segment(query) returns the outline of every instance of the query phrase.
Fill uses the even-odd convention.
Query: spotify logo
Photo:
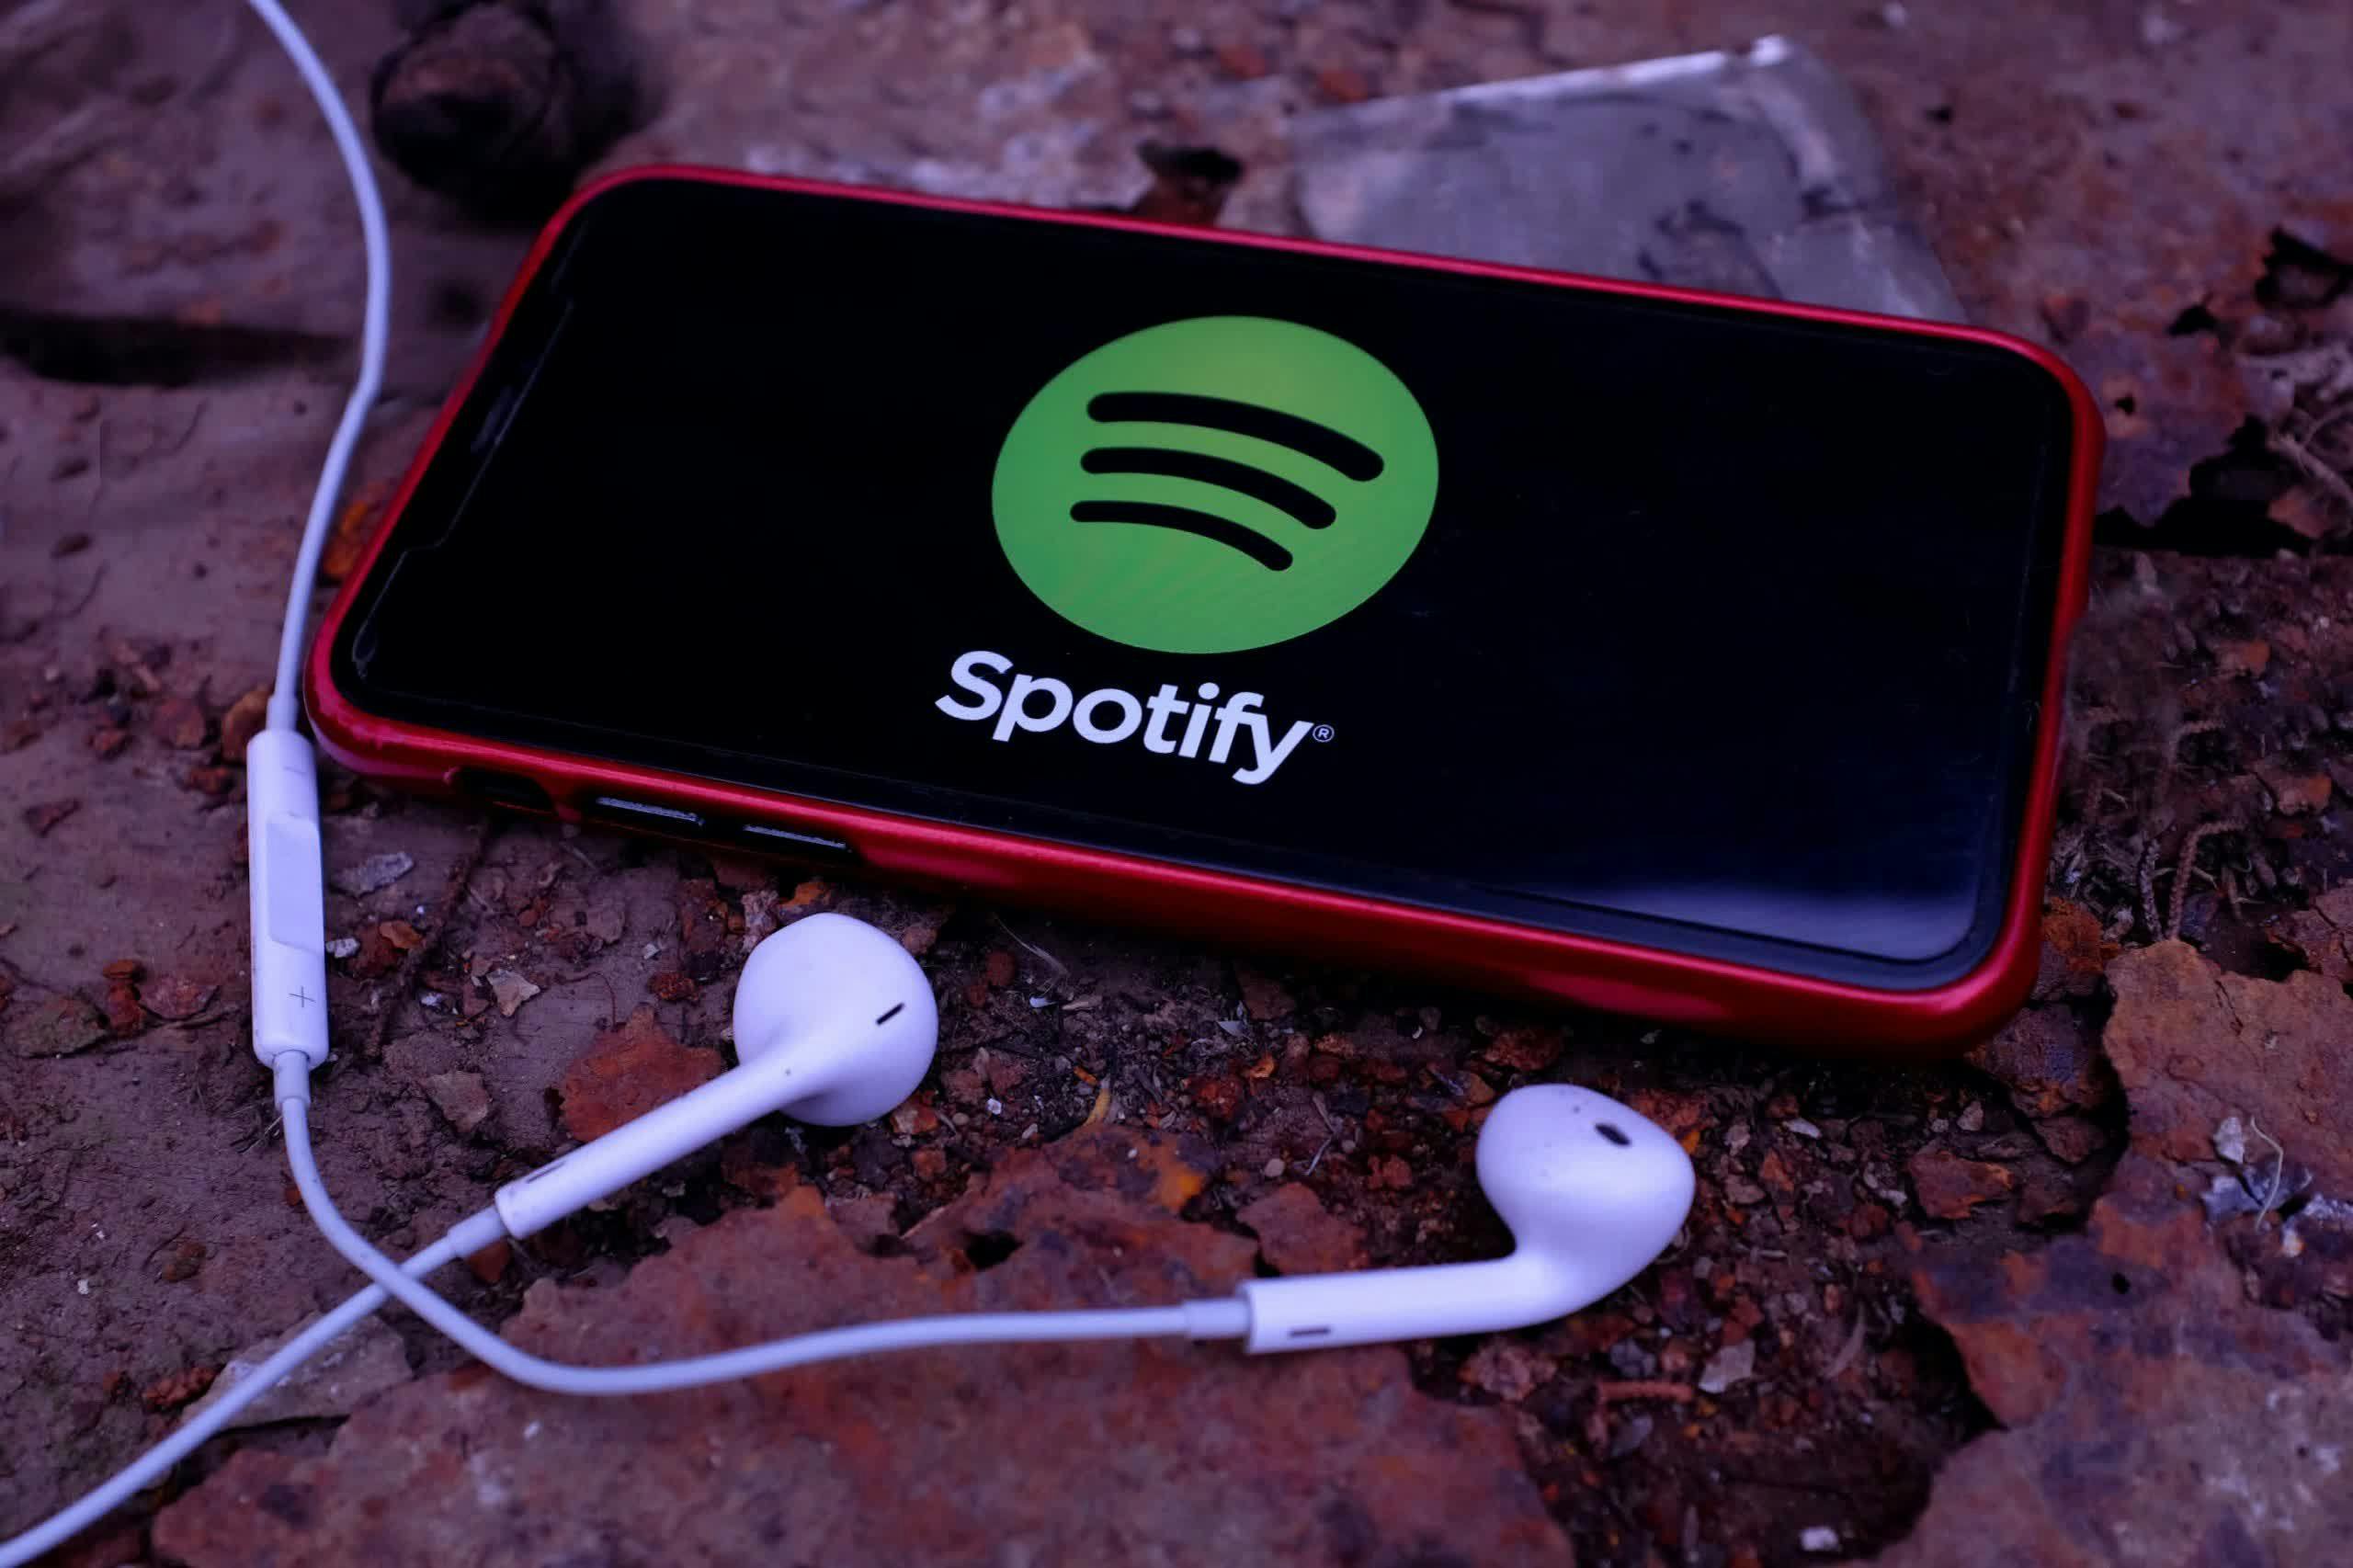
[[[1124,644],[1169,653],[1222,653],[1263,646],[1313,631],[1365,602],[1405,564],[1429,523],[1438,482],[1435,439],[1415,398],[1386,366],[1347,342],[1317,329],[1267,318],[1222,315],[1168,323],[1122,336],[1078,358],[1046,383],[1015,420],[997,459],[991,498],[999,539],[1017,574],[1043,602],[1080,627]]]

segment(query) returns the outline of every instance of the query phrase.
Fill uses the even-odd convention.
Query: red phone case
[[[581,190],[543,230],[500,307],[485,343],[426,436],[360,565],[347,575],[311,649],[307,696],[314,732],[326,753],[358,772],[430,790],[454,791],[461,769],[524,777],[546,791],[560,817],[578,819],[583,802],[608,794],[847,841],[875,874],[1209,937],[1222,944],[1280,949],[1358,964],[1395,965],[1476,987],[1820,1048],[1894,1055],[1955,1049],[1993,1032],[2022,1004],[2039,963],[2041,893],[2054,807],[2066,643],[2086,602],[2092,506],[2104,428],[2089,392],[2065,366],[2039,347],[1990,331],[1404,253],[691,168],[647,167],[622,172]],[[359,710],[334,684],[328,653],[354,598],[535,273],[576,210],[598,193],[626,180],[685,178],[889,202],[995,217],[1120,230],[1739,309],[1768,315],[1854,324],[1999,347],[2028,358],[2058,380],[2071,400],[2074,444],[2063,549],[2025,811],[2002,926],[1985,960],[1961,979],[1922,991],[1881,990],[1265,879],[898,815],[392,721]]]

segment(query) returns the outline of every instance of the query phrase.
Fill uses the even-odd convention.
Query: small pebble
[[[1003,1114],[1004,1107],[1001,1101],[994,1096],[985,1100],[985,1108],[992,1116],[999,1116]]]
[[[1263,1169],[1263,1175],[1269,1179],[1278,1179],[1284,1175],[1286,1168],[1286,1162],[1279,1157],[1269,1158]]]
[[[1802,1550],[1813,1553],[1827,1554],[1840,1551],[1840,1538],[1835,1529],[1826,1526],[1807,1527],[1801,1532],[1800,1542]]]
[[[1798,1135],[1810,1139],[1819,1140],[1822,1135],[1821,1129],[1811,1121],[1802,1118],[1794,1118],[1783,1123],[1787,1130]]]
[[[1976,1132],[1984,1129],[1985,1119],[1985,1109],[1983,1102],[1972,1101],[1961,1113],[1955,1125],[1964,1132]]]
[[[1208,44],[1205,35],[1198,28],[1188,26],[1178,26],[1171,28],[1167,36],[1170,48],[1178,55],[1196,56],[1207,51]]]

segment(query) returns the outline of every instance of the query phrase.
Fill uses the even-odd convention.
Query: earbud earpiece
[[[880,1117],[911,1095],[927,1071],[938,1041],[936,1001],[921,968],[896,940],[871,926],[837,914],[808,916],[764,940],[751,955],[738,982],[733,1023],[740,1066],[499,1189],[495,1206],[511,1236],[524,1237],[772,1111],[820,1125],[852,1125]]]
[[[1608,1096],[1570,1085],[1550,1085],[1518,1089],[1498,1100],[1480,1133],[1475,1163],[1481,1187],[1515,1238],[1515,1250],[1504,1258],[1476,1263],[1250,1281],[1239,1288],[1252,1317],[1245,1348],[1256,1353],[1495,1331],[1547,1322],[1589,1305],[1634,1278],[1670,1244],[1688,1213],[1695,1189],[1694,1171],[1684,1150],[1659,1127]]]
[[[824,1126],[853,1126],[883,1116],[911,1096],[928,1072],[938,1042],[938,1015],[930,985],[916,961],[895,938],[861,921],[831,913],[808,916],[763,941],[750,956],[738,981],[732,1024],[738,1058],[747,1069],[779,1055],[788,1056],[790,1071],[778,1079],[779,1105],[799,1120]]]

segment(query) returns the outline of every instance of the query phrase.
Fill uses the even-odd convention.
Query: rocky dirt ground
[[[921,957],[943,1000],[938,1070],[887,1124],[836,1133],[765,1123],[453,1281],[466,1308],[550,1355],[611,1358],[910,1311],[1163,1300],[1267,1271],[1475,1257],[1502,1244],[1468,1169],[1482,1106],[1520,1082],[1572,1077],[1629,1098],[1684,1139],[1702,1174],[1688,1234],[1652,1272],[1600,1307],[1542,1331],[1250,1364],[1215,1347],[1098,1347],[930,1355],[627,1405],[560,1404],[488,1377],[393,1313],[63,1562],[92,1563],[824,1561],[1780,1563],[1873,1556],[1903,1564],[2336,1562],[2353,1517],[2353,1104],[2338,1076],[2353,1031],[2353,176],[2350,14],[2328,2],[1866,7],[1859,0],[1122,4],[630,0],[620,7],[645,86],[604,165],[674,157],[1296,229],[1282,124],[1317,105],[1792,34],[1858,85],[1906,196],[1977,319],[2055,346],[2098,392],[2112,435],[2092,611],[2080,639],[2041,981],[2026,1014],[1962,1062],[1840,1064],[887,888],[329,784],[336,1060],[319,1097],[326,1179],[387,1246],[411,1247],[549,1153],[723,1067],[731,977],[759,934],[818,908],[875,919]],[[242,767],[301,513],[347,374],[359,274],[338,173],[299,86],[239,7],[29,3],[0,21],[0,1528],[27,1524],[161,1435],[226,1365],[354,1287],[294,1205],[244,1032]],[[337,552],[347,562],[516,261],[564,148],[599,128],[611,57],[530,55],[516,79],[556,84],[491,171],[438,195],[394,176],[399,347]],[[302,6],[355,99],[402,31],[391,6],[328,0]]]

